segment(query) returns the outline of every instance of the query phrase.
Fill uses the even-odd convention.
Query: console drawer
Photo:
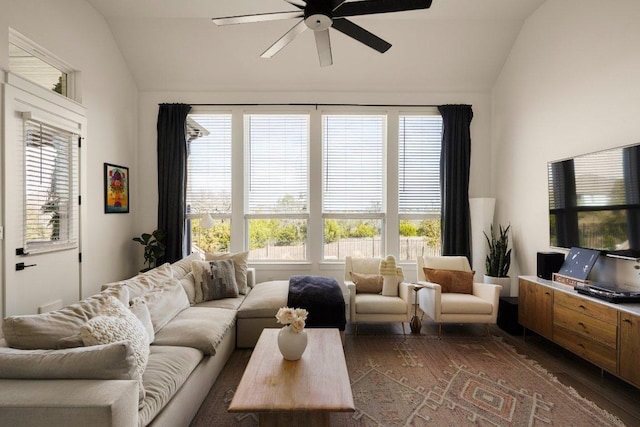
[[[599,342],[578,335],[557,325],[554,329],[554,341],[564,347],[576,354],[590,361],[604,369],[612,373],[617,373],[617,351],[613,348],[603,345]]]
[[[610,324],[617,324],[617,310],[600,303],[591,301],[560,291],[554,291],[554,304],[564,306],[572,310],[603,321]]]
[[[593,317],[578,312],[568,307],[561,305],[554,305],[554,327],[559,327],[582,337],[596,342],[600,345],[607,346],[614,350],[617,348],[617,322],[613,323],[608,323]]]

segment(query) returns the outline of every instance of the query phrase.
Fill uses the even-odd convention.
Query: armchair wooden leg
[[[405,335],[406,337],[405,322],[401,322],[402,332],[403,330],[403,335]]]

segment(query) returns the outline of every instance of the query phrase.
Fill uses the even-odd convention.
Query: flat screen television
[[[636,259],[640,258],[640,144],[636,144],[578,156],[568,159],[548,163],[549,214],[550,220],[550,246],[566,248],[577,247],[599,250],[610,256]]]

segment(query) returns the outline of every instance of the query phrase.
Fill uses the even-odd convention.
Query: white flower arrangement
[[[275,316],[278,323],[285,325],[292,331],[296,333],[300,333],[304,329],[306,320],[308,315],[308,310],[297,308],[281,307]]]

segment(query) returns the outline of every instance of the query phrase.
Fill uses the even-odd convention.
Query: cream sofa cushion
[[[152,345],[147,368],[144,373],[143,378],[146,394],[138,413],[138,426],[147,426],[165,407],[186,382],[188,378],[203,358],[202,354],[199,350],[187,347],[160,346]]]
[[[177,279],[181,279],[185,276],[192,271],[191,268],[191,261],[197,261],[202,260],[202,257],[199,253],[195,252],[188,256],[170,265],[173,273],[173,277]]]
[[[469,294],[443,293],[441,296],[441,314],[491,314],[493,310],[493,306],[490,302]]]
[[[79,336],[81,326],[94,317],[103,313],[105,304],[109,296],[113,296],[123,303],[128,305],[129,297],[128,288],[118,285],[109,288],[95,295],[61,309],[38,315],[10,316],[4,319],[2,329],[6,342],[11,347],[23,349],[56,349],[62,346],[61,342],[65,342],[64,347],[83,345],[81,340],[73,340],[75,344],[69,344],[69,337]]]
[[[0,346],[0,378],[47,379],[113,379],[126,380],[137,379],[135,358],[132,346],[127,340],[108,344],[60,350],[21,350]]]
[[[393,297],[374,294],[358,294],[356,301],[356,313],[361,314],[402,314],[407,312],[407,305],[405,301],[399,297]]]
[[[187,295],[179,281],[176,279],[170,279],[164,282],[154,285],[149,291],[140,297],[145,300],[147,306],[148,306],[154,331],[156,334],[170,321],[179,313],[189,307],[190,305]]]
[[[204,301],[202,303],[198,303],[195,307],[203,307],[218,308],[236,311],[241,305],[245,299],[245,295],[241,295],[235,298],[226,298],[218,300]]]
[[[165,264],[126,280],[111,283],[103,285],[102,288],[104,290],[116,285],[125,285],[129,291],[129,300],[132,300],[150,291],[155,285],[166,281],[173,278],[173,270],[170,263],[165,263]]]
[[[239,308],[237,314],[237,318],[267,318],[275,316],[277,310],[287,304],[289,285],[288,280],[273,281],[263,282],[256,285],[247,296],[242,304]]]
[[[201,307],[190,307],[179,313],[176,317],[157,333],[154,345],[177,346],[191,347],[199,350],[208,355],[215,355],[216,349],[229,329],[235,324],[235,311],[217,308]]]

